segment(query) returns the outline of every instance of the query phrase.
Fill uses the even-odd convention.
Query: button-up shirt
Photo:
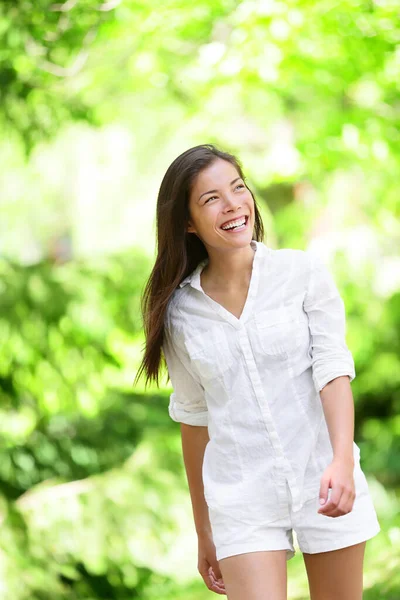
[[[202,471],[205,497],[208,506],[220,510],[228,510],[242,518],[249,503],[262,507],[262,519],[273,520],[277,515],[278,491],[287,482],[292,496],[294,512],[300,509],[306,500],[318,497],[321,474],[333,457],[333,451],[319,393],[328,382],[340,376],[348,375],[351,382],[355,377],[355,369],[352,355],[346,344],[345,307],[332,275],[322,260],[309,250],[268,248],[264,243],[252,239],[251,246],[255,252],[247,298],[239,319],[205,293],[201,285],[200,275],[209,258],[202,260],[195,270],[181,282],[172,295],[166,311],[163,350],[173,390],[169,403],[169,415],[175,421],[197,426],[208,426],[209,440],[205,449]],[[353,442],[354,458],[359,461],[359,447]]]

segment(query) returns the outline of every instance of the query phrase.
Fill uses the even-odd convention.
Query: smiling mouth
[[[245,220],[244,224],[239,226],[233,227],[227,229],[223,229],[222,226],[219,228],[225,232],[229,232],[240,231],[244,230],[247,226],[249,217],[249,215],[245,215]]]

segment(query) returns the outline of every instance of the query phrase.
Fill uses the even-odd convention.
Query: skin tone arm
[[[211,530],[208,512],[208,508],[204,496],[204,490],[202,476],[202,467],[205,449],[209,439],[208,428],[201,426],[194,426],[181,423],[181,432],[183,456],[184,462],[190,493],[196,531],[198,536],[211,534]]]
[[[334,455],[333,460],[324,472],[321,479],[320,492],[320,502],[322,506],[318,512],[327,516],[336,517],[351,512],[355,497],[355,488],[353,475],[354,465],[353,449],[354,431],[354,403],[348,375],[336,378],[330,382],[320,391],[320,395],[327,424]],[[330,500],[328,501],[328,488],[332,488]]]
[[[198,570],[208,588],[218,594],[226,594],[213,541],[209,518],[208,507],[204,495],[204,489],[202,475],[202,467],[205,449],[209,439],[208,428],[204,426],[194,426],[181,423],[181,433],[183,457],[190,494],[195,525],[198,538]]]

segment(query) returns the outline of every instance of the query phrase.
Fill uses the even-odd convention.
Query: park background
[[[197,544],[181,453],[179,425],[168,417],[169,384],[163,371],[160,388],[132,385],[144,349],[139,299],[155,257],[155,208],[158,188],[166,168],[179,153],[196,144],[211,142],[238,155],[263,213],[267,246],[309,249],[318,253],[331,269],[346,305],[347,343],[354,356],[357,376],[352,385],[356,411],[356,439],[383,531],[366,545],[365,600],[400,598],[400,192],[400,12],[397,0],[166,0],[158,3],[147,0],[68,0],[64,3],[18,0],[0,5],[0,161],[0,417],[0,599],[5,600],[79,600],[83,599],[202,600],[212,597],[197,572]],[[290,600],[303,600],[309,597],[300,553],[288,563]]]

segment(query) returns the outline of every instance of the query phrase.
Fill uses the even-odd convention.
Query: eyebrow
[[[202,198],[202,196],[212,193],[216,193],[219,191],[215,189],[216,190],[211,190],[200,195],[200,196],[198,200],[199,202],[201,198]],[[239,177],[230,182],[230,185],[232,185],[237,181],[243,178]]]

